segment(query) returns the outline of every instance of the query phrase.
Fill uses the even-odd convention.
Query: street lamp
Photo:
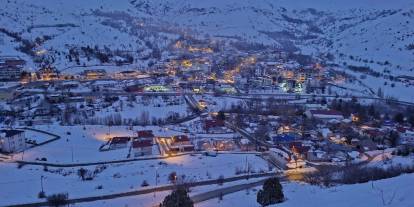
[[[155,188],[156,188],[157,187],[158,183],[158,167],[155,167]],[[155,189],[154,192],[154,199],[156,196],[156,191],[158,190]]]

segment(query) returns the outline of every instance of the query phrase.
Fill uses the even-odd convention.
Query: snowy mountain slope
[[[79,61],[69,61],[68,55],[70,49],[84,47],[99,48],[99,50],[112,50],[132,51],[139,54],[135,58],[148,55],[151,51],[152,47],[157,48],[162,48],[174,34],[170,35],[159,31],[152,31],[152,28],[139,28],[132,31],[131,26],[125,23],[134,24],[136,22],[127,22],[128,14],[123,12],[128,10],[128,4],[117,4],[117,1],[95,1],[95,4],[84,1],[77,1],[73,2],[48,0],[50,1],[5,1],[1,9],[0,28],[6,31],[0,32],[0,38],[4,40],[0,42],[0,55],[19,55],[36,62],[36,59],[45,56],[49,59],[53,59],[54,64],[59,70],[63,70],[68,67],[85,63],[87,65],[93,64],[98,62],[95,58],[90,58],[80,55]],[[32,45],[28,44],[26,49],[25,40],[36,43]],[[137,66],[147,62],[148,61],[138,61]],[[151,43],[157,42],[157,45],[148,45],[147,40]],[[134,21],[143,21],[139,18],[134,18]],[[33,62],[31,66],[36,67]],[[126,16],[123,20],[122,15]]]
[[[324,52],[330,52],[336,55],[341,62],[348,61],[358,64],[354,60],[361,59],[359,64],[368,65],[370,61],[374,62],[373,67],[377,67],[381,73],[384,69],[397,69],[395,74],[400,74],[400,67],[405,75],[408,70],[412,74],[411,70],[414,66],[414,52],[407,49],[408,45],[414,42],[414,1],[372,1],[367,0],[359,1],[330,1],[326,0],[310,1],[258,1],[194,1],[190,0],[168,1],[154,0],[156,1],[132,1],[138,11],[145,14],[155,16],[166,21],[172,21],[180,25],[217,36],[239,36],[246,40],[270,44],[274,44],[287,47],[291,41],[300,49],[307,53]],[[382,67],[381,63],[386,61],[390,63],[389,67]],[[353,60],[348,57],[353,56]]]
[[[47,35],[53,37],[32,50],[42,53],[46,50],[54,58],[58,68],[65,68],[76,63],[68,61],[67,55],[70,48],[76,47],[97,46],[101,49],[106,47],[112,50],[121,50],[132,51],[135,58],[134,65],[146,66],[154,46],[162,50],[180,34],[188,32],[199,38],[204,38],[207,34],[214,37],[228,37],[232,39],[275,45],[286,50],[303,52],[309,54],[330,53],[334,55],[334,63],[369,66],[372,70],[393,75],[414,75],[414,50],[409,50],[409,45],[414,43],[414,2],[410,0],[387,1],[383,0],[353,0],[349,1],[329,0],[308,1],[304,0],[289,1],[285,0],[230,0],[226,1],[216,0],[203,1],[191,0],[105,0],[72,1],[56,0],[19,0],[2,0],[0,25],[9,31],[19,33],[21,37],[30,40]],[[11,37],[0,32],[0,55],[10,54],[23,54],[13,48],[19,42],[10,42]],[[80,57],[80,64],[92,64],[97,61]]]

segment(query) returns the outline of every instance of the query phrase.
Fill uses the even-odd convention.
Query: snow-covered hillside
[[[0,11],[0,55],[16,54],[40,63],[39,56],[47,56],[49,61],[53,61],[60,71],[73,65],[95,65],[98,60],[82,54],[82,46],[108,51],[117,51],[113,59],[133,57],[133,65],[144,67],[150,62],[159,60],[168,55],[164,49],[182,34],[192,35],[198,38],[217,37],[240,41],[263,43],[277,46],[285,50],[317,55],[329,53],[333,63],[361,66],[369,66],[372,70],[388,75],[414,75],[414,1],[410,0],[387,1],[357,0],[344,1],[334,0],[317,0],[313,1],[299,0],[292,1],[284,0],[211,0],[207,1],[187,0],[71,0],[2,0]],[[75,54],[72,61],[68,56],[71,48]],[[33,45],[27,44],[26,39],[36,43]],[[155,54],[160,50],[162,55]]]
[[[385,69],[391,70],[393,74],[414,74],[414,51],[407,47],[414,42],[414,2],[409,0],[387,1],[382,0],[373,2],[369,0],[357,1],[338,1],[328,0],[306,1],[301,0],[293,1],[281,0],[277,1],[263,0],[258,1],[244,0],[219,1],[169,0],[154,0],[150,1],[132,1],[138,11],[155,18],[173,22],[188,28],[215,36],[222,36],[268,44],[275,44],[286,50],[300,50],[304,53],[331,53],[335,56],[338,63],[348,62],[348,64],[372,66],[373,70],[381,72]]]

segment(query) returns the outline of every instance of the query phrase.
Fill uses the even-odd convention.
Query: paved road
[[[252,94],[246,93],[240,93],[235,95],[229,94],[223,94],[219,96],[225,97],[229,97],[243,99],[251,99],[264,98],[287,99],[310,98],[338,98],[349,99],[353,97],[360,99],[373,100],[384,101],[388,101],[392,103],[404,105],[414,106],[414,103],[412,102],[393,100],[387,100],[386,98],[382,98],[370,96],[343,96],[320,94],[294,94],[282,93],[278,94],[276,93],[272,94],[264,93],[256,93]],[[31,94],[60,94],[67,95],[71,94],[75,96],[97,96],[101,97],[107,95],[112,95],[116,96],[125,95],[125,96],[133,94],[136,95],[143,95],[166,96],[177,96],[190,95],[188,96],[196,95],[192,92],[171,91],[169,92],[136,92],[114,91],[108,91],[86,92],[63,92],[41,91],[24,91],[24,93]],[[206,92],[202,94],[209,95],[215,95],[215,92]]]
[[[216,189],[212,191],[207,192],[191,196],[191,198],[194,203],[198,203],[201,202],[229,194],[243,190],[250,188],[256,187],[257,186],[262,185],[267,178],[257,181],[256,181],[249,183],[241,184],[227,187]]]
[[[195,99],[192,94],[187,94],[185,95],[184,96],[184,97],[186,101],[193,110],[195,112],[199,114],[204,110],[198,103]]]

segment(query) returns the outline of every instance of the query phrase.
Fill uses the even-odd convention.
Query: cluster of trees
[[[285,100],[277,100],[272,97],[265,99],[258,97],[253,98],[245,101],[244,103],[240,102],[236,104],[231,105],[230,109],[225,110],[225,112],[234,113],[250,114],[261,115],[274,115],[291,116],[297,114],[298,107],[293,105],[285,104],[288,102]]]
[[[105,165],[99,165],[101,166],[97,166],[93,171],[83,168],[78,169],[77,174],[82,181],[89,180],[93,180],[96,175],[100,173],[107,168],[106,167]]]
[[[118,65],[128,64],[132,64],[134,62],[134,58],[130,53],[119,50],[112,51],[109,47],[104,46],[102,50],[99,46],[95,45],[94,47],[90,47],[89,45],[85,47],[75,48],[73,48],[69,49],[68,53],[69,54],[65,57],[71,62],[75,61],[77,65],[81,65],[80,58],[80,57],[84,57],[88,60],[86,61],[91,61],[92,58],[98,59],[101,63],[109,63],[114,62]],[[113,60],[115,56],[121,57],[124,59],[117,59]]]
[[[394,155],[403,156],[407,156],[411,153],[414,153],[414,148],[411,148],[405,145],[403,146],[399,146],[396,150],[391,153]]]
[[[381,75],[381,73],[375,71],[370,68],[371,67],[365,66],[355,66],[349,65],[348,68],[353,71],[356,72],[368,74],[375,77],[380,77]]]
[[[182,118],[179,113],[173,113],[169,114],[166,118],[162,118],[150,117],[149,112],[145,111],[140,114],[140,115],[133,119],[131,118],[122,118],[121,114],[117,113],[105,116],[106,117],[83,117],[83,113],[77,114],[76,115],[64,112],[63,115],[62,125],[73,125],[71,124],[81,125],[85,124],[90,125],[96,125],[119,126],[124,125],[128,126],[133,125],[138,126],[157,125],[161,125],[171,123],[175,123]]]
[[[331,103],[330,108],[334,109],[334,110],[342,112],[344,116],[349,116],[352,114],[356,114],[358,115],[360,120],[363,121],[372,120],[371,117],[377,119],[379,119],[382,111],[378,110],[380,107],[377,105],[372,104],[367,106],[368,105],[363,105],[359,103],[355,100],[349,101],[345,101],[341,99],[337,100],[338,99],[334,99]]]
[[[25,39],[21,36],[21,33],[10,31],[4,28],[0,28],[0,33],[3,33],[12,38],[17,42],[20,42],[20,44],[17,49],[22,52],[30,56],[34,57],[35,55],[34,50],[33,50],[36,46],[35,42]]]
[[[47,197],[46,199],[48,203],[49,206],[57,207],[64,206],[68,204],[68,194],[66,193],[57,193],[59,194],[54,194]]]
[[[349,116],[352,114],[357,114],[361,122],[368,121],[375,119],[378,120],[382,119],[387,120],[391,120],[391,119],[400,124],[408,123],[414,126],[414,107],[400,107],[404,112],[400,112],[394,113],[390,110],[388,106],[379,103],[375,103],[368,105],[364,105],[357,102],[356,100],[348,101],[334,99],[331,103],[330,108],[342,112],[344,116]]]
[[[399,112],[394,115],[393,120],[398,123],[402,124],[407,123],[411,124],[411,126],[414,126],[414,110],[413,108],[409,108],[404,112]]]

